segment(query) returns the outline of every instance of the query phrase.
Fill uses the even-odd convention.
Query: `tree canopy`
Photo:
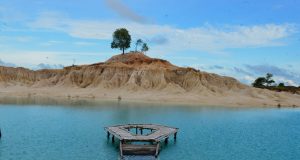
[[[272,79],[273,75],[274,74],[268,73],[266,75],[266,82],[267,86],[270,86],[274,83],[276,82]]]
[[[252,83],[253,87],[262,88],[267,86],[268,87],[272,85],[272,84],[276,82],[272,79],[273,75],[271,73],[267,73],[265,77],[259,77]]]
[[[261,88],[264,87],[266,82],[266,78],[264,77],[258,77],[252,84],[253,87]]]
[[[123,28],[119,28],[121,29],[117,29],[113,34],[113,40],[111,44],[111,48],[120,48],[118,49],[122,50],[122,54],[124,54],[124,51],[129,48],[130,48],[131,41],[131,37],[127,29]]]
[[[143,44],[143,43],[142,39],[138,39],[135,44],[135,50],[137,53],[137,48]]]
[[[300,94],[300,87],[292,86],[290,85],[286,86],[285,83],[281,82],[277,85],[273,79],[272,80],[273,75],[271,73],[267,73],[265,77],[258,77],[252,84],[253,87],[267,89],[274,91],[281,92],[289,92],[293,94]]]
[[[131,36],[128,31],[127,29],[123,28],[118,28],[113,34],[113,41],[111,43],[111,48],[117,48],[121,50],[122,50],[122,54],[124,54],[124,51],[129,48],[130,48],[131,40]],[[139,46],[140,47],[141,45],[141,52],[146,52],[150,49],[149,48],[146,42],[145,44],[142,39],[138,39],[135,44],[135,52],[137,52]]]
[[[284,83],[280,83],[279,82],[278,87],[285,87],[285,84]]]
[[[148,45],[146,44],[148,43],[143,43],[143,45],[141,51],[143,52],[147,52],[149,49]]]

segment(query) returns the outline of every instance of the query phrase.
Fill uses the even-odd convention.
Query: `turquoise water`
[[[110,103],[91,104],[82,102],[62,105],[58,104],[54,105],[47,104],[30,104],[31,102],[18,101],[14,106],[12,103],[0,105],[0,126],[2,130],[2,138],[0,141],[0,160],[7,160],[107,160],[119,159],[118,144],[114,145],[107,141],[103,127],[116,124],[137,123],[157,123],[176,127],[180,128],[176,144],[172,138],[168,145],[164,145],[158,159],[165,160],[175,159],[200,160],[251,160],[255,159],[264,160],[296,160],[300,158],[300,109],[281,109],[249,108],[245,109],[229,108],[217,108],[152,105],[148,104]]]

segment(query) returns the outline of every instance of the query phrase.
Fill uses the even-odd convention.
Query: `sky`
[[[150,49],[146,54],[152,57],[167,59],[172,63],[184,67],[193,67],[202,71],[215,73],[225,76],[231,76],[246,84],[250,84],[259,76],[263,76],[267,73],[272,73],[277,83],[283,82],[287,85],[300,85],[300,0],[186,0],[182,1],[166,0],[54,0],[0,0],[0,65],[19,67],[25,67],[33,69],[48,68],[58,68],[74,64],[88,64],[104,61],[113,55],[120,54],[120,50],[109,48],[112,40],[112,33],[118,28],[127,28],[131,34],[133,42],[140,38],[147,42]],[[127,51],[134,50],[134,44]]]

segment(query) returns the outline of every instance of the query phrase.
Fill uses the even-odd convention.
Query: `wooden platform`
[[[126,155],[149,155],[158,156],[160,148],[160,142],[164,140],[167,143],[170,136],[174,134],[174,139],[176,140],[178,129],[178,128],[163,126],[164,125],[148,124],[128,124],[126,125],[119,125],[108,127],[104,127],[107,132],[107,137],[109,138],[111,134],[112,136],[112,142],[114,142],[116,138],[120,140],[120,154],[121,156]],[[133,142],[140,142],[149,143],[147,144],[133,144]],[[144,129],[145,130],[151,131],[149,133],[145,134],[143,134]],[[130,131],[135,130],[135,134]]]
[[[123,144],[122,147],[123,155],[155,155],[156,153],[157,145],[137,145],[127,144]]]

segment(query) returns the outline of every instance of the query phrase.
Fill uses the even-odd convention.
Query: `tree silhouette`
[[[280,83],[279,82],[278,87],[284,88],[282,87],[285,87],[284,83]]]
[[[255,87],[259,88],[263,88],[267,86],[267,87],[272,86],[270,85],[276,82],[272,79],[273,75],[274,74],[268,73],[267,73],[265,77],[258,77],[254,82],[253,84],[252,82],[252,86]]]
[[[146,44],[148,43],[144,43],[141,50],[143,52],[147,52],[149,49],[148,45]]]
[[[111,44],[111,48],[120,48],[118,49],[122,50],[122,54],[124,54],[124,51],[129,48],[130,48],[131,38],[131,37],[127,29],[123,28],[119,28],[121,29],[117,29],[113,34],[113,40]]]
[[[137,51],[138,46],[142,45],[143,43],[142,39],[138,39],[135,44],[135,49],[136,53]]]
[[[265,77],[258,77],[254,82],[253,84],[252,82],[252,86],[254,87],[261,88],[265,87],[266,79]]]
[[[272,79],[273,75],[274,74],[268,73],[266,75],[266,79],[265,77],[267,86],[269,86],[274,83],[276,82]]]

